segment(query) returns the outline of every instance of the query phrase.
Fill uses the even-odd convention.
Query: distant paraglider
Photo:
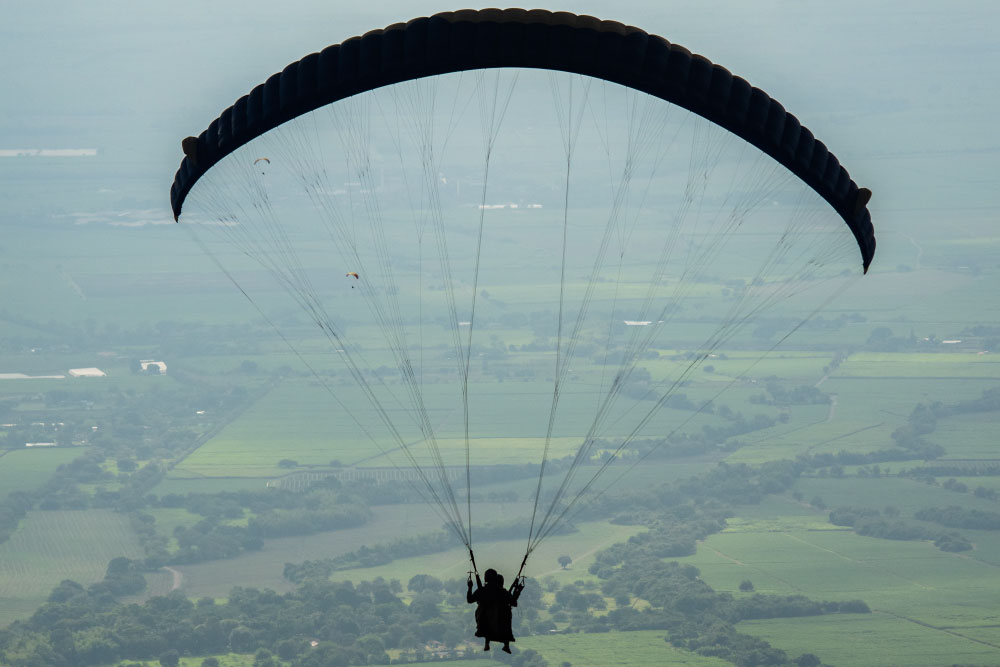
[[[253,166],[257,167],[258,163],[264,162],[268,165],[270,165],[270,159],[266,157],[261,157],[254,160],[253,165]],[[265,173],[262,167],[261,176]]]

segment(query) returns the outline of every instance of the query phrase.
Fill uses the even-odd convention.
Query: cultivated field
[[[694,556],[681,560],[698,566],[706,582],[717,589],[739,595],[739,583],[750,579],[759,593],[798,594],[821,600],[863,599],[873,610],[873,616],[825,616],[808,619],[787,619],[739,624],[740,629],[763,636],[790,653],[813,652],[830,664],[941,664],[942,655],[963,656],[961,662],[988,665],[1000,660],[1000,646],[994,629],[1000,621],[1000,610],[994,592],[1000,584],[1000,570],[995,563],[996,552],[982,559],[979,550],[995,551],[996,544],[977,544],[977,551],[955,554],[942,552],[928,542],[905,542],[862,537],[825,521],[826,513],[775,500],[740,513],[724,532],[707,538]],[[871,641],[835,642],[836,630],[850,625]],[[940,646],[915,663],[905,656],[919,653],[913,645],[935,644]],[[881,501],[899,496],[882,487]],[[856,506],[870,499],[853,495]],[[903,497],[899,502],[905,509],[907,502]]]
[[[206,477],[277,477],[289,471],[276,466],[281,459],[291,459],[304,466],[326,466],[334,459],[347,466],[382,467],[409,466],[408,459],[396,442],[388,437],[369,401],[352,384],[341,382],[331,387],[336,399],[316,381],[301,379],[284,381],[235,421],[172,469],[170,479]],[[470,417],[473,427],[471,444],[473,465],[505,463],[538,463],[541,459],[552,391],[550,383],[506,382],[470,386]],[[446,465],[465,465],[464,438],[459,438],[462,428],[462,409],[455,385],[436,384],[423,389],[429,416],[438,436],[438,445]],[[569,391],[561,400],[557,429],[550,445],[550,458],[559,458],[575,452],[582,442],[599,396]],[[644,433],[664,433],[683,423],[686,429],[695,430],[718,419],[684,410],[660,409]],[[407,447],[421,465],[431,464],[430,453],[409,413],[398,406],[389,412],[401,431]],[[607,418],[610,423],[635,408],[635,401],[627,400]],[[375,436],[375,442],[359,427],[359,422]],[[402,392],[401,386],[388,386],[387,391]],[[606,438],[627,433],[615,430]]]
[[[829,615],[803,618],[748,621],[739,624],[738,628],[743,632],[757,636],[793,655],[809,652],[821,657],[825,665],[864,665],[874,667],[896,667],[903,665],[918,667],[936,667],[955,664],[992,665],[1000,658],[1000,644],[994,628],[992,639],[987,643],[974,632],[963,628],[960,636],[947,627],[935,629],[914,620],[884,612],[876,612],[870,615]]]
[[[119,556],[142,558],[142,550],[125,516],[104,510],[85,510],[81,511],[32,511],[8,541],[0,545],[0,626],[29,614],[47,598],[52,589],[64,579],[71,579],[85,585],[103,579],[109,560]]]
[[[0,456],[0,497],[15,491],[29,491],[41,486],[52,476],[58,466],[69,462],[85,453],[85,448],[28,448],[16,450],[11,450]]]
[[[596,578],[587,572],[595,552],[645,530],[638,526],[621,526],[600,522],[580,523],[578,532],[548,537],[530,556],[525,574],[534,580],[550,576],[562,583]],[[378,577],[406,582],[415,574],[428,573],[442,579],[465,578],[470,566],[468,552],[460,546],[449,550],[431,555],[400,559],[386,565],[335,572],[331,578],[340,581],[351,581],[369,580]],[[492,541],[487,534],[479,534],[474,545],[480,570],[493,567],[510,578],[514,575],[524,555],[527,539]],[[559,567],[557,560],[560,555],[569,555],[573,560],[571,567],[565,570]]]
[[[728,661],[707,657],[672,647],[664,641],[664,633],[660,631],[634,631],[593,634],[580,634],[537,636],[519,638],[516,645],[520,648],[537,650],[552,665],[558,665],[565,661],[576,667],[602,667],[644,665],[663,665],[681,667],[725,667],[731,665]]]

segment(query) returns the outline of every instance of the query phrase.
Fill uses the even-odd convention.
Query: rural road
[[[182,583],[183,579],[183,574],[179,571],[175,569],[168,566],[165,566],[162,568],[168,571],[172,574],[172,582],[171,591],[179,589]]]

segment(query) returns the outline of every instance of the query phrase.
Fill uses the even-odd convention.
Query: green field
[[[40,487],[49,480],[58,466],[67,463],[81,456],[86,452],[86,448],[25,448],[16,450],[10,450],[0,457],[0,497],[15,491],[30,491]]]
[[[993,592],[1000,586],[1000,568],[992,562],[996,544],[979,544],[977,550],[990,550],[990,557],[980,557],[976,551],[963,554],[947,554],[924,542],[904,542],[863,537],[825,522],[825,513],[775,500],[740,513],[724,532],[708,537],[693,557],[680,560],[697,565],[705,581],[716,589],[737,594],[740,582],[751,580],[759,593],[800,594],[817,600],[863,599],[876,613],[870,617],[823,616],[811,619],[788,619],[740,624],[739,628],[763,628],[760,634],[791,653],[812,652],[831,664],[940,664],[940,655],[968,656],[972,664],[992,664],[1000,659],[1000,642],[995,642],[995,629],[1000,622],[1000,607]],[[834,632],[844,623],[858,628],[859,634],[869,633],[881,648],[871,659],[861,658],[870,643],[843,642],[835,647]],[[917,635],[920,643],[944,642],[942,652],[930,651],[926,662],[912,662],[904,657]],[[862,486],[853,484],[855,504],[863,504]],[[833,647],[832,655],[819,649]]]
[[[294,587],[283,576],[284,564],[329,558],[367,546],[381,544],[400,538],[419,535],[442,530],[442,521],[434,511],[421,504],[377,506],[372,508],[373,518],[369,523],[358,527],[319,533],[312,535],[266,540],[262,549],[227,560],[175,566],[183,575],[182,589],[192,598],[206,596],[222,598],[235,586],[249,586],[285,591]],[[525,504],[479,503],[473,506],[478,519],[484,522],[517,518],[531,510]],[[374,578],[367,575],[356,575],[357,580]]]
[[[854,353],[838,370],[837,375],[841,377],[889,378],[895,377],[929,379],[940,378],[974,378],[1000,380],[1000,358],[988,354],[982,355],[975,352],[956,353],[936,351],[932,353]]]
[[[578,531],[570,534],[550,536],[531,554],[524,574],[534,580],[551,576],[562,584],[578,580],[595,580],[586,570],[594,559],[595,552],[645,530],[639,526],[618,526],[602,522],[580,523]],[[407,581],[415,574],[430,573],[439,578],[465,578],[469,565],[468,552],[463,548],[457,547],[446,551],[429,555],[397,560],[384,566],[339,571],[334,573],[332,579],[340,581],[370,580],[379,577]],[[502,573],[515,572],[523,557],[526,544],[525,539],[491,541],[488,535],[479,535],[475,547],[480,571],[492,566]],[[571,567],[563,571],[556,560],[564,553],[574,559]]]
[[[28,615],[47,598],[52,588],[66,578],[86,585],[103,579],[109,560],[119,556],[142,558],[142,550],[125,516],[104,510],[84,510],[80,511],[53,511],[31,512],[6,543],[0,544],[0,625]]]
[[[576,667],[601,667],[643,665],[665,665],[681,667],[726,667],[732,663],[717,658],[707,657],[673,647],[665,642],[663,631],[634,631],[594,634],[578,634],[520,637],[516,645],[522,649],[532,649],[538,651],[551,665],[556,666],[565,661]]]
[[[998,511],[996,502],[975,497],[971,494],[956,493],[940,487],[909,479],[893,477],[885,478],[823,478],[809,477],[799,479],[794,488],[802,493],[805,500],[809,500],[816,496],[822,498],[828,507],[847,506],[873,507],[881,509],[890,504],[900,510],[904,516],[912,516],[913,512],[926,507],[943,507],[951,505],[958,505],[971,509]],[[883,464],[883,468],[895,469],[898,464]],[[904,463],[899,467],[910,467]]]
[[[746,621],[737,626],[740,631],[760,637],[793,656],[808,652],[820,657],[826,665],[864,665],[874,667],[897,667],[901,665],[916,667],[937,667],[956,664],[993,665],[1000,659],[1000,646],[995,637],[988,644],[970,640],[976,633],[963,631],[961,635],[946,627],[935,629],[911,619],[882,612],[876,612],[870,615],[829,615],[802,618]]]
[[[867,452],[892,447],[891,433],[905,422],[917,403],[938,401],[951,402],[978,398],[984,390],[997,386],[996,380],[974,377],[959,379],[952,377],[915,380],[911,378],[843,377],[835,375],[823,382],[819,388],[835,397],[833,406],[793,406],[790,411],[793,418],[788,424],[749,436],[750,445],[728,455],[727,461],[757,464],[776,459],[792,459],[801,454],[837,453],[841,451]],[[976,431],[974,438],[949,438],[952,428],[963,434],[975,429],[973,425],[961,426],[970,416],[942,419],[938,431],[927,437],[949,449],[946,458],[989,458],[989,428]],[[989,425],[996,417],[982,416],[978,420]],[[899,355],[921,358],[934,355]]]
[[[335,459],[343,464],[370,467],[409,466],[409,460],[396,441],[380,434],[379,419],[365,396],[347,383],[333,386],[336,400],[317,382],[310,380],[284,381],[221,432],[175,466],[170,477],[277,477],[289,472],[276,464],[286,458],[307,466],[325,466]],[[470,443],[473,465],[536,462],[541,461],[552,390],[548,383],[506,382],[470,386],[470,420],[474,426]],[[462,429],[462,408],[454,385],[438,384],[425,386],[424,397],[445,465],[465,465],[465,441],[460,436]],[[560,404],[561,410],[549,453],[551,459],[574,453],[581,443],[598,397],[568,392]],[[399,407],[390,411],[410,452],[422,466],[431,463],[429,446],[423,442],[416,425],[406,411]],[[685,421],[691,430],[715,421],[715,417],[666,408],[659,411],[645,432],[659,433]],[[635,405],[633,401],[626,401],[607,418],[612,423]],[[401,387],[388,385],[383,400],[395,400],[388,392],[400,393]],[[374,444],[358,425],[361,421],[376,437]]]
[[[927,437],[932,441],[939,444],[947,450],[946,459],[975,459],[1000,460],[1000,442],[997,437],[1000,427],[1000,417],[997,413],[987,412],[988,413],[968,414],[945,418],[938,421],[935,431]]]
[[[266,481],[258,477],[239,477],[235,478],[221,477],[202,477],[198,478],[184,477],[184,471],[175,472],[171,470],[162,481],[150,490],[158,496],[170,494],[207,493],[234,492],[244,490],[258,490],[266,487]]]

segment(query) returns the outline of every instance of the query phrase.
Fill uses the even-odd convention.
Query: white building
[[[159,369],[159,374],[167,374],[167,366],[165,362],[153,360],[140,360],[140,364],[142,372],[149,372],[149,367],[153,366]]]
[[[68,372],[71,377],[105,377],[106,373],[98,368],[94,367],[70,369]]]

